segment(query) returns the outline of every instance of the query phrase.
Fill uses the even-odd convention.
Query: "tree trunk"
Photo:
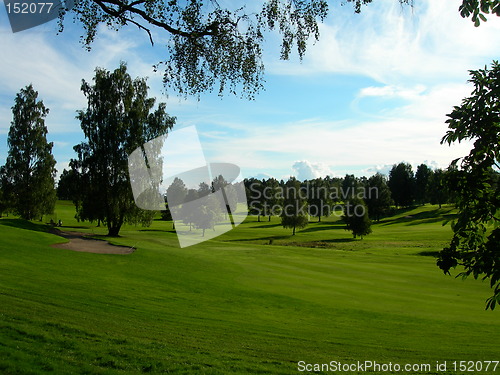
[[[258,215],[258,222],[260,222],[260,215]]]
[[[268,220],[270,223],[271,219],[271,215],[270,214]]]
[[[121,228],[121,226],[112,226],[108,227],[108,236],[117,237]]]
[[[296,228],[294,225],[293,230],[293,234],[291,235],[295,235]]]

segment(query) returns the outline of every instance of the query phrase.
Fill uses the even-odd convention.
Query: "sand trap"
[[[74,251],[104,254],[132,254],[136,249],[132,247],[113,245],[104,240],[86,238],[87,234],[76,232],[64,232],[54,228],[52,233],[65,238],[70,242],[50,245],[55,248],[71,250]]]

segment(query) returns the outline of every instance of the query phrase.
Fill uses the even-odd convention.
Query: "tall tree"
[[[368,209],[369,216],[376,221],[380,221],[381,217],[388,212],[392,204],[394,203],[392,199],[390,190],[387,184],[387,180],[385,176],[379,173],[377,173],[368,179],[367,184],[365,188],[366,192],[365,202]]]
[[[9,149],[4,171],[4,193],[10,201],[9,205],[13,211],[25,219],[31,220],[53,212],[56,199],[55,186],[56,162],[52,154],[53,143],[47,141],[47,128],[45,124],[45,119],[49,111],[38,98],[38,94],[31,84],[24,88],[16,95],[15,104],[12,108],[13,118],[8,135],[8,143]]]
[[[59,179],[57,187],[57,195],[58,199],[65,200],[72,200],[79,195],[80,188],[81,188],[79,183],[78,176],[75,170],[71,169],[68,170],[64,169]]]
[[[263,196],[265,201],[264,206],[264,212],[268,217],[268,221],[271,221],[271,215],[280,215],[282,210],[283,200],[282,190],[280,185],[278,181],[274,178],[270,178],[264,183],[264,187]]]
[[[429,196],[428,191],[429,181],[432,171],[426,164],[420,164],[417,168],[415,175],[415,199],[418,204],[424,204],[429,202]]]
[[[161,102],[155,110],[155,98],[148,98],[148,87],[145,79],[138,78],[132,79],[128,73],[125,63],[121,63],[113,73],[97,67],[92,85],[84,81],[81,88],[87,99],[87,110],[78,111],[77,117],[80,121],[86,140],[74,148],[79,158],[72,161],[73,168],[79,173],[81,184],[81,197],[77,205],[77,217],[83,220],[100,220],[107,224],[109,236],[117,236],[124,222],[148,224],[152,219],[153,211],[145,211],[138,208],[133,198],[128,171],[128,155],[145,143],[167,132],[174,125],[175,119],[166,113],[166,105]]]
[[[177,177],[175,177],[173,181],[169,186],[166,191],[166,196],[170,207],[181,205],[184,201],[188,190],[183,180]]]
[[[6,185],[5,170],[5,166],[1,166],[3,167],[0,167],[0,216],[1,218],[3,214],[9,207],[9,205],[7,195],[5,191]]]
[[[321,217],[323,216],[327,217],[331,214],[331,210],[332,200],[330,199],[328,186],[326,182],[321,178],[317,178],[317,179],[306,181],[305,185],[307,189],[308,201],[308,211],[310,215],[318,218],[318,222],[321,222]]]
[[[181,211],[181,205],[184,201],[188,191],[183,180],[177,177],[175,177],[173,181],[169,186],[166,191],[166,210],[162,211],[162,220],[173,220],[172,213],[174,216]],[[175,224],[173,221],[173,229],[175,229]]]
[[[232,211],[236,209],[238,201],[237,193],[232,184],[228,183],[222,175],[218,175],[212,182],[212,192],[216,192],[220,190],[222,195],[223,199],[219,199],[220,211],[227,219],[227,214],[232,215]]]
[[[265,182],[252,177],[244,180],[247,199],[247,204],[250,215],[257,215],[258,221],[260,223],[260,217],[266,214],[265,211],[266,200],[265,195]]]
[[[438,204],[440,209],[444,203],[448,203],[449,197],[449,190],[447,186],[446,179],[446,172],[441,169],[437,169],[432,171],[429,177],[427,190],[428,190],[429,203],[434,204]]]
[[[204,182],[201,182],[199,185],[197,192],[198,196],[200,197],[204,197],[208,195],[213,192],[211,186]]]
[[[407,163],[402,162],[393,166],[389,174],[388,186],[390,187],[392,197],[396,205],[400,207],[408,207],[412,205],[414,196],[414,174],[411,165]]]
[[[307,201],[301,192],[301,184],[295,177],[291,177],[285,184],[283,207],[281,215],[282,226],[285,228],[289,228],[293,230],[292,235],[295,235],[296,228],[303,228],[308,225]]]
[[[195,228],[202,229],[202,235],[204,238],[206,229],[213,229],[217,223],[221,221],[223,217],[219,200],[213,195],[208,195],[196,201],[195,200],[195,205],[190,209],[196,213],[192,216],[193,224]]]
[[[500,164],[500,64],[495,60],[489,68],[469,71],[472,78],[468,81],[475,86],[471,96],[464,99],[460,106],[455,106],[447,121],[449,129],[441,142],[450,144],[457,141],[468,140],[474,141],[473,147],[468,155],[451,163],[455,170],[449,187],[457,191],[456,202],[458,216],[452,227],[454,233],[450,244],[441,251],[437,264],[445,273],[449,273],[450,269],[459,266],[464,270],[460,273],[464,278],[471,275],[475,278],[489,279],[495,294],[487,300],[486,308],[494,309],[500,302],[500,186],[496,177]]]
[[[201,191],[203,195],[200,197],[207,197],[210,193],[210,189],[209,185],[205,183],[200,183],[200,190],[192,189],[188,189],[183,203],[189,203],[197,200],[200,198],[199,191]],[[185,224],[190,226],[190,232],[192,229],[192,225],[196,219],[197,211],[188,205],[187,204],[183,204],[180,209],[180,216]]]
[[[346,174],[346,175],[342,181],[341,190],[340,194],[342,199],[345,201],[355,197],[357,195],[359,186],[359,182],[354,175],[352,175]]]

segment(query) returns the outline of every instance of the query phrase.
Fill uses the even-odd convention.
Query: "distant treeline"
[[[349,174],[342,178],[329,176],[300,182],[300,188],[290,190],[286,181],[272,178],[260,180],[255,178],[244,179],[247,196],[247,202],[250,214],[261,216],[275,216],[278,208],[282,205],[285,199],[298,198],[307,201],[309,215],[314,216],[321,220],[321,216],[329,216],[337,205],[341,212],[343,205],[347,202],[355,200],[363,202],[367,208],[371,219],[378,220],[390,212],[391,208],[398,207],[409,207],[428,203],[440,205],[455,202],[455,193],[453,189],[456,169],[433,169],[425,164],[419,165],[414,173],[411,164],[402,162],[393,166],[388,176],[378,173],[370,177],[359,177]],[[492,179],[499,181],[499,173],[492,171]]]

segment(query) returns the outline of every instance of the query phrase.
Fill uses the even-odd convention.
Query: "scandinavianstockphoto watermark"
[[[136,205],[143,210],[169,211],[181,248],[194,245],[216,237],[233,229],[244,221],[248,213],[247,201],[244,184],[237,182],[243,180],[240,169],[236,164],[222,162],[208,162],[205,158],[196,127],[190,126],[169,133],[149,141],[132,152],[128,158],[128,168],[132,191]]]
[[[292,186],[264,186],[259,182],[254,182],[249,185],[249,201],[248,205],[250,210],[254,215],[265,216],[275,216],[288,215],[292,211],[293,215],[326,216],[340,216],[344,215],[361,217],[365,215],[367,210],[365,205],[360,203],[351,203],[356,201],[370,199],[377,199],[379,195],[378,187],[366,187],[362,186],[345,188],[336,186],[317,186],[313,183],[309,181],[305,181],[299,188]],[[302,204],[305,200],[309,204]]]

